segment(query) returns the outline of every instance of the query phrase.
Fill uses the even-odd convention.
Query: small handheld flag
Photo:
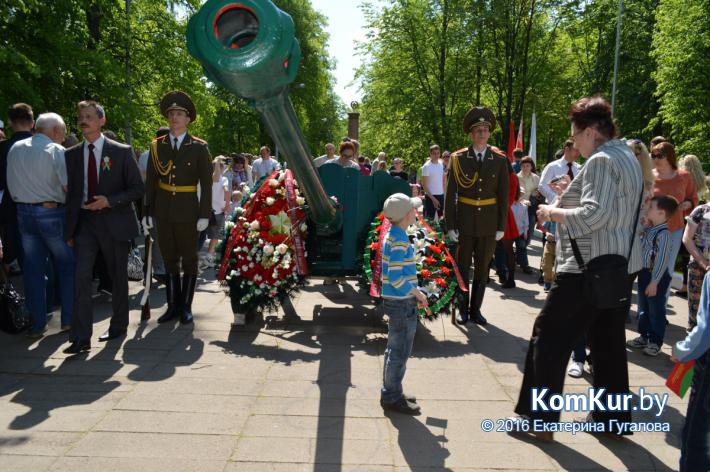
[[[694,372],[695,359],[690,361],[685,363],[676,363],[669,376],[666,382],[666,386],[680,397],[683,398],[685,394],[691,385]]]

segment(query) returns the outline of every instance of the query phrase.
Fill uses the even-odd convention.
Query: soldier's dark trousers
[[[493,255],[495,247],[495,236],[485,237],[477,237],[461,235],[459,239],[459,243],[457,251],[457,263],[460,272],[465,282],[469,285],[471,281],[469,275],[472,256],[474,261],[474,276],[472,280],[486,282],[489,271],[489,264]]]
[[[196,228],[196,222],[184,223],[174,223],[157,219],[158,240],[163,258],[166,272],[168,274],[180,274],[180,262],[182,262],[182,272],[187,275],[197,276],[197,243],[199,234]]]
[[[113,332],[126,331],[129,320],[128,285],[127,265],[130,242],[113,239],[105,220],[105,216],[99,212],[81,210],[74,246],[76,260],[74,316],[72,322],[72,340],[79,342],[88,341],[92,334],[93,317],[92,294],[93,268],[97,257],[103,257],[108,271],[111,275],[112,285],[112,314],[109,330]]]

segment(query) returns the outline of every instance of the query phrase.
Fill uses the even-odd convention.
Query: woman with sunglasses
[[[698,197],[696,187],[692,176],[687,172],[678,168],[674,146],[668,142],[662,142],[652,147],[651,154],[654,165],[654,195],[666,195],[673,196],[680,204],[677,211],[668,221],[667,225],[671,235],[671,249],[668,270],[670,274],[674,273],[675,262],[681,247],[685,225],[685,218],[698,204]]]

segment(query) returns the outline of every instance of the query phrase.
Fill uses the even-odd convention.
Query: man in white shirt
[[[541,175],[538,189],[546,197],[547,204],[551,204],[556,200],[557,196],[556,192],[550,188],[550,182],[554,179],[560,177],[567,176],[571,182],[578,173],[581,167],[576,161],[579,157],[579,152],[574,147],[574,143],[570,138],[565,142],[563,150],[564,154],[562,158],[552,162],[545,167]]]
[[[255,160],[252,165],[252,175],[255,182],[261,178],[281,169],[279,162],[274,159],[270,154],[270,148],[267,146],[261,146],[260,153],[261,157]]]
[[[443,216],[444,202],[444,169],[443,165],[439,160],[441,153],[440,147],[435,144],[430,147],[429,159],[422,168],[422,172],[423,186],[426,196],[424,208],[424,217],[433,219],[437,213],[440,219]]]
[[[335,153],[335,146],[331,143],[327,143],[325,146],[325,152],[327,153],[313,160],[313,165],[317,168],[329,161],[333,159],[339,157]]]

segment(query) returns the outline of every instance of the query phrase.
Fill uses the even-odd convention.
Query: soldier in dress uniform
[[[156,224],[158,241],[164,261],[167,276],[166,293],[168,309],[158,320],[159,324],[179,317],[182,324],[191,323],[193,319],[191,308],[197,277],[197,247],[199,233],[207,228],[211,212],[212,160],[205,140],[189,135],[187,125],[195,121],[197,113],[191,98],[185,92],[173,91],[167,93],[160,102],[161,113],[167,118],[170,133],[151,142],[150,156],[146,174],[145,216],[142,223],[146,231]],[[183,272],[182,282],[180,275],[180,265]]]
[[[489,271],[489,264],[493,255],[496,241],[503,237],[508,212],[508,161],[505,157],[493,152],[487,142],[496,125],[495,115],[486,107],[479,106],[471,109],[466,115],[463,122],[463,131],[471,137],[472,145],[451,155],[445,198],[445,221],[451,241],[457,242],[457,264],[465,283],[469,285],[469,270],[473,254],[474,261],[474,275],[469,297],[464,291],[458,293],[459,323],[465,323],[470,317],[476,324],[485,325],[487,321],[480,312]]]

